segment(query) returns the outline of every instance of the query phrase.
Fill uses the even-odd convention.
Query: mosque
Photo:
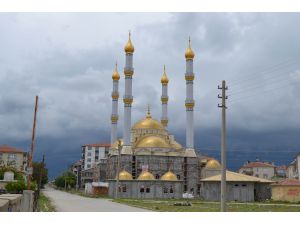
[[[217,160],[203,156],[194,148],[194,108],[195,102],[193,96],[193,83],[195,75],[193,69],[193,62],[195,55],[192,49],[190,39],[185,53],[186,69],[184,76],[186,83],[186,98],[185,102],[186,114],[186,147],[176,141],[175,137],[168,132],[168,83],[169,81],[165,67],[161,79],[162,90],[161,101],[162,111],[160,121],[153,118],[152,117],[149,107],[145,117],[131,126],[131,112],[133,101],[132,93],[134,72],[133,63],[134,47],[129,33],[129,39],[125,46],[125,66],[124,70],[125,80],[125,93],[123,98],[124,108],[123,135],[122,139],[117,139],[119,87],[119,82],[120,76],[116,67],[112,77],[113,82],[112,101],[111,128],[111,146],[106,164],[106,179],[109,184],[109,196],[114,197],[139,198],[181,198],[184,193],[189,193],[195,196],[200,196],[201,185],[200,180],[208,176],[212,176],[220,173],[220,165]]]

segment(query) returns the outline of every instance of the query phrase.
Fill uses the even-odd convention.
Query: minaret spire
[[[185,53],[186,63],[186,71],[185,75],[186,85],[186,98],[185,102],[186,112],[186,156],[192,157],[196,157],[196,156],[194,148],[194,126],[193,128],[194,122],[194,107],[195,103],[193,97],[193,83],[194,79],[193,64],[193,60],[195,55],[191,47],[191,41],[189,36],[189,40],[188,47]]]
[[[113,84],[112,99],[112,105],[111,124],[111,146],[117,139],[117,131],[118,113],[118,107],[119,91],[118,93],[120,75],[119,75],[117,67],[117,61],[115,65],[115,70],[112,75]]]
[[[124,126],[123,135],[124,143],[122,151],[122,154],[132,154],[131,141],[131,108],[133,100],[132,91],[132,77],[134,73],[133,64],[133,57],[134,47],[131,41],[131,33],[129,30],[129,38],[127,43],[124,48],[125,54],[125,66],[124,70],[125,80],[125,92],[123,100],[124,104]]]
[[[162,111],[161,122],[167,129],[168,121],[168,84],[169,80],[167,76],[166,71],[165,64],[164,67],[164,71],[161,79],[162,89],[161,104],[162,102]]]

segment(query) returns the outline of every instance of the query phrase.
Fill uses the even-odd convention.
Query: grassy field
[[[177,206],[173,204],[180,203],[184,203],[188,202],[185,200],[152,200],[130,199],[117,199],[112,201],[129,205],[147,209],[155,211],[166,212],[216,212],[220,211],[220,204],[217,202],[205,202],[198,200],[190,200],[191,206]],[[300,204],[273,203],[272,202],[264,203],[237,203],[233,202],[227,204],[228,211],[235,212],[300,212]]]
[[[42,193],[40,193],[40,194],[37,205],[37,211],[40,212],[55,212],[55,209],[53,205],[52,205],[50,200]]]

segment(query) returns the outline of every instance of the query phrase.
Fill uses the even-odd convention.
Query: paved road
[[[62,191],[56,190],[50,187],[46,187],[42,192],[48,197],[49,197],[53,205],[57,211],[62,212],[147,212],[147,210],[133,207],[117,203],[115,203],[108,199],[93,198],[83,197],[78,195],[67,193]]]

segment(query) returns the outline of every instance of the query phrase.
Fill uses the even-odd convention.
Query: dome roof
[[[138,148],[170,148],[170,146],[166,141],[164,138],[158,136],[152,135],[150,136],[146,136],[139,140],[135,147]]]
[[[221,167],[220,163],[216,160],[214,159],[212,159],[208,161],[205,167],[205,168],[210,169],[220,169]]]
[[[135,124],[132,128],[133,129],[153,129],[164,130],[164,126],[158,121],[154,119],[152,119],[152,117],[149,111],[146,117],[146,118],[141,120],[136,123]]]
[[[182,145],[177,142],[178,141],[174,141],[172,144],[172,147],[176,149],[182,149]]]
[[[191,47],[190,41],[190,37],[189,39],[189,45],[185,53],[185,58],[188,59],[193,59],[195,55]]]
[[[125,45],[124,50],[126,53],[131,53],[131,55],[134,51],[134,47],[131,41],[131,34],[129,31],[129,38],[127,44]]]
[[[117,63],[115,69],[115,70],[112,75],[112,79],[115,81],[118,81],[120,78],[120,76],[117,69]]]
[[[139,176],[137,179],[138,180],[155,180],[155,178],[153,174],[147,171],[143,171]]]
[[[178,180],[177,177],[173,172],[169,171],[165,173],[160,179],[160,180],[169,181],[177,181]]]
[[[114,149],[118,149],[118,140],[117,140],[112,144],[111,148]],[[123,139],[119,139],[121,140],[121,148],[123,145]]]
[[[119,175],[119,180],[132,180],[133,179],[131,174],[128,172],[124,170],[120,172]],[[117,177],[116,178],[117,180]]]
[[[164,72],[161,78],[161,83],[164,84],[168,84],[169,80],[166,73],[165,69],[165,65],[164,67]]]

